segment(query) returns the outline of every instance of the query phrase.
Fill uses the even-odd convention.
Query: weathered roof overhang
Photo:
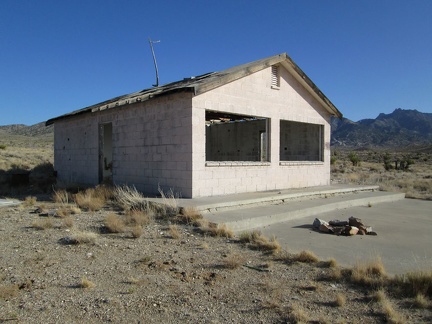
[[[304,88],[332,115],[336,117],[342,118],[342,114],[299,67],[294,62],[285,52],[274,56],[249,63],[233,67],[223,71],[204,74],[200,76],[188,78],[183,80],[121,96],[54,118],[50,119],[46,122],[47,126],[55,123],[55,121],[87,113],[92,113],[124,106],[150,100],[157,97],[168,95],[179,92],[192,92],[196,95],[206,92],[254,73],[274,65],[279,64],[285,67]]]

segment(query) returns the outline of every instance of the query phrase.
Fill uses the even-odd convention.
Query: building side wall
[[[150,101],[112,109],[58,121],[55,124],[55,168],[58,173],[58,181],[66,183],[76,183],[90,185],[96,185],[99,181],[99,136],[98,129],[100,124],[112,123],[112,180],[115,185],[130,185],[147,194],[157,194],[159,186],[164,192],[170,189],[184,197],[190,197],[192,193],[192,160],[191,99],[192,93],[178,93],[154,99]]]
[[[271,68],[268,68],[200,95],[193,98],[193,196],[195,197],[259,191],[327,185],[330,183],[330,115],[314,97],[287,71],[281,65],[280,70],[280,88],[274,89],[271,85]],[[240,162],[224,163],[212,163],[206,162],[205,124],[205,113],[206,109],[210,110],[270,118],[269,148],[270,162],[244,163]],[[280,161],[280,120],[284,120],[315,124],[324,126],[323,162],[302,161],[288,162]]]

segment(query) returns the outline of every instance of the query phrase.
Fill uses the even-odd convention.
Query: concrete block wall
[[[280,66],[280,86],[278,90],[271,87],[271,68],[267,68],[242,79],[235,81],[193,98],[193,197],[229,194],[239,192],[247,192],[326,185],[330,184],[330,115],[312,95],[303,88],[287,70]],[[206,109],[217,111],[270,118],[270,162],[258,162],[254,164],[242,163],[207,163],[205,149],[205,113]],[[280,158],[280,120],[308,123],[324,126],[324,162],[303,161],[295,162],[283,162]]]
[[[172,190],[184,197],[190,197],[192,193],[192,130],[191,93],[176,93],[144,102],[56,121],[55,126],[55,168],[58,173],[59,182],[92,186],[99,183],[99,136],[98,129],[100,124],[112,123],[113,183],[117,185],[133,185],[139,190],[147,194],[157,194],[159,187],[165,191]]]
[[[57,180],[60,185],[70,186],[81,185],[93,185],[98,183],[99,158],[98,157],[99,152],[98,131],[98,124],[96,119],[90,119],[82,115],[69,119],[56,121],[54,125],[54,168],[57,172]]]
[[[118,110],[113,127],[113,183],[133,185],[146,194],[158,194],[158,186],[165,191],[172,190],[183,197],[190,197],[192,192],[192,166],[191,93],[178,93],[165,96]]]

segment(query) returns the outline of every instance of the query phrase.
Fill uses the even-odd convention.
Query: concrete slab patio
[[[382,192],[375,186],[332,185],[324,187],[243,194],[191,199],[179,199],[180,206],[194,206],[203,213],[204,217],[214,222],[227,224],[237,232],[255,228],[261,230],[268,237],[275,235],[285,250],[296,252],[307,249],[314,252],[322,259],[335,258],[342,266],[353,266],[356,262],[372,260],[379,255],[389,273],[396,274],[419,270],[432,270],[432,239],[430,233],[432,226],[432,201],[405,199],[403,194]],[[378,236],[360,236],[346,237],[320,233],[313,230],[311,225],[316,216],[325,220],[340,219],[347,219],[351,216],[361,218],[366,225],[371,225]]]
[[[389,273],[397,274],[420,270],[432,271],[432,238],[431,234],[432,224],[432,201],[427,201],[407,199],[397,201],[372,205],[372,207],[353,207],[302,218],[262,227],[259,229],[267,236],[275,235],[284,248],[289,251],[296,252],[304,250],[311,250],[322,259],[334,258],[341,264],[345,266],[351,266],[360,261],[372,260],[377,257],[381,257],[383,263]],[[315,216],[325,220],[338,219],[346,220],[351,216],[361,218],[366,225],[370,225],[379,234],[376,236],[362,236],[358,235],[350,237],[319,233],[313,230],[311,226]]]

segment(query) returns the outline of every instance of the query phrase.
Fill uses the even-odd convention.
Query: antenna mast
[[[150,37],[149,38],[149,42],[152,53],[153,58],[155,67],[156,75],[156,84],[152,85],[156,87],[159,86],[159,77],[157,64],[155,55],[153,47],[154,42],[155,43],[159,43],[160,41],[161,40],[156,41],[152,41]]]

